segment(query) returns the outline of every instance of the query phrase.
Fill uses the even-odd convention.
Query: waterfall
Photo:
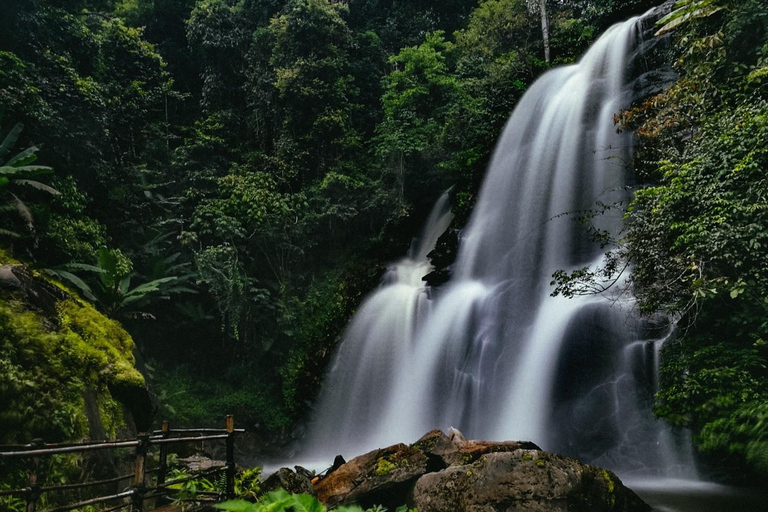
[[[414,353],[416,329],[428,314],[432,303],[427,298],[427,290],[421,278],[432,270],[427,255],[451,222],[448,193],[444,193],[434,206],[422,231],[412,242],[407,256],[394,264],[387,270],[378,289],[364,301],[346,329],[338,352],[335,356],[318,399],[318,412],[312,436],[316,441],[310,444],[327,448],[334,446],[327,440],[339,440],[340,444],[334,447],[347,453],[356,452],[362,453],[370,449],[386,400],[392,400],[395,407],[399,397],[385,394],[401,376],[403,365]]]
[[[316,453],[353,455],[395,442],[412,442],[429,429],[457,427],[470,438],[531,440],[546,448],[625,472],[669,473],[683,476],[691,461],[680,449],[687,441],[653,417],[651,410],[659,348],[671,331],[668,323],[639,318],[633,299],[616,287],[616,293],[570,299],[550,297],[552,272],[599,265],[603,253],[575,218],[600,204],[627,204],[633,135],[618,132],[613,117],[630,103],[643,22],[638,17],[608,29],[577,64],[550,70],[533,84],[515,108],[498,143],[470,221],[463,233],[452,279],[428,300],[420,279],[429,267],[426,254],[447,221],[443,197],[430,217],[418,249],[393,267],[381,286],[353,318],[324,384],[308,443]],[[622,224],[623,209],[614,207],[592,220],[595,227],[617,234]]]

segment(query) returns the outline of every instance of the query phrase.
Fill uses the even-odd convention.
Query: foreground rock
[[[596,512],[605,511],[626,512],[651,510],[648,506],[630,490],[625,487],[615,475],[605,470],[583,464],[575,460],[542,451],[521,449],[505,453],[492,453],[483,456],[471,464],[451,467],[439,472],[426,474],[416,482],[410,504],[422,512],[484,512],[519,511],[542,512]]]
[[[402,443],[382,449],[373,451],[355,458],[343,465],[315,484],[318,499],[331,508],[342,504],[357,503],[367,507],[377,504],[383,504],[391,507],[406,501],[417,479],[428,472],[428,458],[422,450]]]
[[[319,500],[329,507],[353,504],[369,507],[378,504],[393,508],[405,503],[423,512],[644,512],[651,509],[635,493],[625,487],[613,473],[558,455],[542,451],[534,443],[467,441],[457,432],[451,432],[450,437],[438,430],[428,433],[412,445],[397,444],[356,457],[315,483],[314,488]]]
[[[293,471],[287,468],[282,468],[270,476],[260,484],[260,492],[267,493],[281,488],[291,493],[300,494],[307,494],[314,495],[315,493],[313,486],[309,477],[300,471]]]

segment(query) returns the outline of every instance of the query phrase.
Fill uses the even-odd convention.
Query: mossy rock
[[[106,317],[61,286],[21,265],[12,265],[13,274],[19,277],[20,287],[16,289],[0,288],[0,404],[0,443],[17,443],[40,437],[49,442],[98,437],[115,437],[132,433],[134,420],[140,427],[147,428],[151,419],[151,404],[144,377],[135,369],[134,343],[129,334],[117,322]],[[8,257],[0,253],[0,263],[8,262]]]

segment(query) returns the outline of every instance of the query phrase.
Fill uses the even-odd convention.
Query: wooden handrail
[[[132,488],[121,493],[98,497],[72,504],[65,505],[39,512],[64,512],[77,508],[123,498],[130,498],[130,502],[110,509],[114,511],[131,505],[135,511],[141,512],[145,498],[149,497],[163,499],[171,491],[170,486],[226,471],[226,491],[222,493],[203,493],[209,496],[224,496],[230,499],[234,497],[234,483],[236,468],[234,460],[234,434],[245,432],[245,429],[234,429],[234,420],[232,415],[227,415],[225,429],[170,429],[168,422],[163,422],[163,430],[153,431],[153,435],[141,434],[135,439],[126,440],[47,444],[38,439],[27,445],[8,445],[0,447],[14,451],[0,451],[0,458],[17,459],[30,458],[33,462],[29,477],[29,485],[23,488],[0,491],[0,496],[25,495],[27,502],[26,512],[36,512],[36,502],[42,493],[79,489],[118,482],[122,480],[133,479]],[[53,486],[41,486],[39,482],[40,456],[124,448],[135,448],[134,463],[134,473],[102,480]],[[192,443],[213,440],[226,440],[226,464],[199,472],[186,478],[166,482],[168,446],[175,443]],[[149,471],[146,467],[147,450],[152,446],[158,446],[160,450],[160,466]],[[146,475],[157,472],[157,486],[145,486]],[[187,433],[211,434],[189,437],[170,437],[174,433],[182,434]],[[153,491],[160,494],[147,495]]]

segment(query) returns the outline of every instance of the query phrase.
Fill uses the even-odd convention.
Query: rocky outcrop
[[[351,460],[315,484],[318,499],[331,508],[341,504],[356,503],[367,507],[376,504],[394,506],[405,501],[417,479],[428,472],[428,459],[426,454],[418,448],[400,443],[386,448],[372,451]]]
[[[644,512],[651,509],[612,473],[559,455],[542,451],[534,443],[509,441],[505,442],[468,441],[456,430],[447,435],[437,429],[426,434],[413,445],[398,444],[356,457],[315,483],[314,487],[319,500],[331,508],[339,505],[358,504],[364,507],[380,504],[391,508],[406,503],[422,512]]]
[[[489,453],[470,464],[450,467],[442,471],[424,475],[415,483],[410,504],[422,512],[479,512],[502,511],[558,512],[598,512],[602,511],[623,512],[650,510],[633,492],[625,488],[615,475],[607,471],[583,464],[575,460],[542,451],[519,449],[508,453]]]

